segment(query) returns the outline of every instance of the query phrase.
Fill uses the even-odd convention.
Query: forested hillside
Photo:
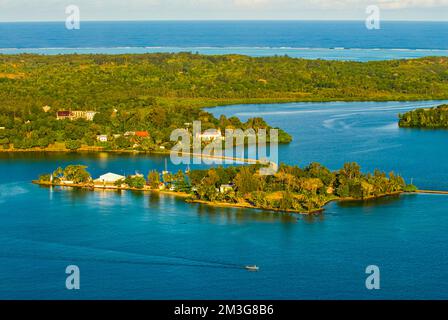
[[[174,54],[112,55],[63,55],[59,56],[19,55],[0,55],[0,145],[5,149],[45,148],[52,144],[61,143],[61,148],[77,149],[84,145],[109,149],[132,149],[136,144],[146,150],[158,149],[168,140],[171,131],[195,120],[201,120],[205,128],[246,128],[255,122],[259,128],[270,127],[261,119],[253,119],[243,125],[238,119],[215,118],[209,113],[202,111],[200,107],[236,103],[345,100],[395,100],[448,99],[448,58],[443,57],[408,60],[373,62],[349,62],[295,59],[287,57],[270,57],[256,58],[235,55],[219,56],[208,56],[186,53]],[[56,112],[61,110],[91,110],[97,112],[92,122],[81,119],[56,121]],[[143,140],[123,138],[126,131],[148,131],[149,137]],[[280,135],[281,142],[289,142],[291,138],[281,130]],[[98,134],[108,138],[107,143],[99,143]]]
[[[448,58],[428,58],[409,60],[371,62],[367,63],[295,59],[286,57],[253,58],[244,56],[208,56],[183,53],[179,54],[112,55],[72,55],[50,56],[24,55],[0,56],[0,105],[2,109],[18,110],[35,106],[49,105],[55,108],[78,108],[97,109],[115,107],[127,108],[166,105],[198,106],[254,99],[279,100],[372,100],[435,99],[448,98]]]

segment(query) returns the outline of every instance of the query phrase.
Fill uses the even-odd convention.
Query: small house
[[[202,140],[211,141],[219,139],[223,140],[223,137],[220,129],[208,129],[210,130],[206,130],[203,134],[199,133],[195,137]]]
[[[63,120],[67,119],[71,120],[84,119],[88,121],[93,121],[94,117],[97,113],[98,112],[92,111],[86,111],[80,110],[70,111],[64,110],[62,111],[58,111],[56,115],[58,121],[59,120]]]
[[[108,140],[108,136],[106,135],[98,135],[97,138],[98,141],[103,142],[107,142]]]
[[[231,191],[233,191],[233,185],[228,184],[224,184],[220,186],[219,191],[221,193],[225,193]]]

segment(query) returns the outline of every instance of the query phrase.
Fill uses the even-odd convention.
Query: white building
[[[98,141],[103,142],[107,142],[108,140],[108,136],[106,135],[98,135],[97,138]]]
[[[97,113],[98,112],[92,111],[87,111],[77,110],[73,111],[69,110],[63,110],[65,111],[60,111],[56,112],[57,120],[63,120],[67,119],[71,120],[84,119],[88,121],[93,121],[94,117]]]
[[[221,193],[225,193],[231,191],[233,191],[233,185],[228,184],[224,184],[220,186],[219,192]]]
[[[112,173],[108,173],[99,177],[98,179],[94,180],[95,183],[108,184],[113,184],[117,182],[117,181],[124,180],[126,177],[116,174]]]
[[[85,119],[89,121],[93,121],[94,120],[94,116],[98,113],[94,111],[86,111],[85,114]]]
[[[199,133],[196,134],[196,138],[203,140],[211,141],[212,140],[221,139],[222,141],[223,137],[220,129],[208,129],[210,130],[206,130],[203,134]]]

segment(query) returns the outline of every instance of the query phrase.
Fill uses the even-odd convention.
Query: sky
[[[381,20],[435,20],[448,21],[448,0],[0,0],[0,22],[23,21],[64,21],[67,16],[64,9],[69,5],[77,5],[80,10],[81,20],[244,20],[365,20],[367,16],[366,9],[368,5],[376,5],[380,8]]]

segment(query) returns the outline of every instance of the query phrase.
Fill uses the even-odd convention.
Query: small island
[[[331,201],[364,200],[399,194],[406,192],[416,192],[417,188],[411,184],[406,184],[405,180],[392,172],[387,174],[376,169],[373,173],[363,174],[358,163],[346,163],[340,170],[332,171],[318,163],[312,163],[304,168],[282,164],[275,175],[265,176],[259,174],[260,165],[217,167],[204,170],[189,170],[185,172],[179,170],[177,173],[150,171],[146,177],[142,174],[123,176],[112,173],[107,173],[94,180],[91,176],[84,165],[71,165],[65,168],[58,168],[52,173],[42,175],[32,183],[47,186],[56,186],[82,188],[92,190],[129,190],[168,193],[186,198],[186,202],[222,206],[252,208],[274,211],[307,214],[322,212],[325,205]]]
[[[444,104],[433,108],[422,108],[410,111],[406,113],[399,115],[399,126],[405,128],[439,128],[448,129],[448,105]]]

